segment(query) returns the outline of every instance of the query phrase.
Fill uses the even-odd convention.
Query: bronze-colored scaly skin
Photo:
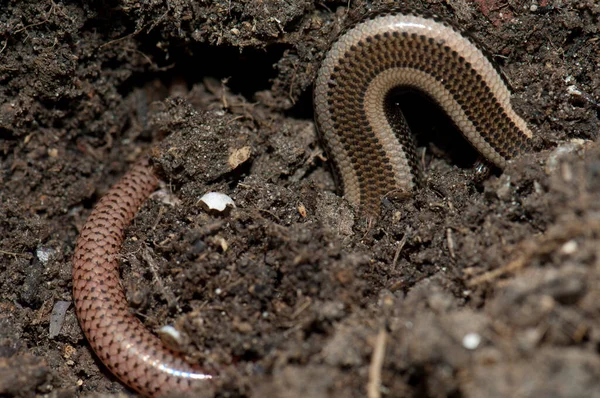
[[[449,25],[431,18],[400,13],[373,16],[356,25],[340,36],[327,54],[318,73],[314,91],[314,106],[318,129],[341,180],[346,198],[364,213],[371,216],[378,216],[382,197],[388,195],[405,196],[411,193],[419,179],[420,171],[412,138],[402,115],[392,113],[386,97],[396,88],[412,88],[422,91],[436,101],[449,116],[467,139],[483,156],[502,169],[508,160],[531,148],[531,132],[524,121],[512,110],[509,91],[494,67],[480,49]]]
[[[157,179],[146,159],[137,164],[98,202],[85,224],[77,241],[73,262],[73,292],[77,316],[85,334],[95,352],[105,365],[123,382],[143,395],[153,397],[168,393],[188,391],[201,381],[212,378],[196,366],[187,363],[181,355],[169,349],[138,320],[131,312],[119,276],[119,254],[124,237],[124,230],[132,220],[140,207],[157,185]]]

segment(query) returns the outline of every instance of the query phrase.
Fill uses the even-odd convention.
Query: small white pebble
[[[161,333],[166,333],[170,335],[176,336],[178,339],[181,335],[180,332],[172,326],[170,325],[166,325],[160,328],[160,330]]]
[[[216,288],[215,290],[215,294],[217,295],[221,295],[222,293],[222,289],[220,288]]]
[[[235,208],[235,204],[233,200],[229,196],[222,193],[216,192],[208,192],[200,198],[199,202],[202,207],[207,211],[215,211],[222,212],[229,208]]]
[[[173,348],[177,348],[181,346],[182,342],[182,336],[181,332],[177,330],[177,329],[170,325],[165,325],[158,330],[158,334],[159,334],[163,342],[165,342],[169,347]]]
[[[535,12],[539,9],[538,8],[539,5],[537,0],[533,0],[529,8],[531,12]]]
[[[576,252],[578,248],[578,243],[574,240],[570,240],[563,245],[560,250],[562,254],[568,254],[566,255],[572,254]]]
[[[481,336],[477,333],[467,333],[463,338],[462,343],[463,347],[470,350],[474,350],[475,349],[480,345],[481,341]]]
[[[583,93],[575,85],[571,85],[567,87],[567,93],[574,96],[582,96]]]

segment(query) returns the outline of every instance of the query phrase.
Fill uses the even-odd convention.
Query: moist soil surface
[[[480,182],[473,171],[477,156],[451,124],[429,101],[409,92],[400,102],[417,137],[425,176],[423,187],[407,200],[383,200],[380,218],[368,220],[356,212],[338,193],[313,123],[312,84],[325,50],[349,21],[393,2],[240,0],[194,1],[4,1],[0,10],[0,396],[108,396],[134,393],[115,378],[92,352],[73,312],[71,270],[75,240],[96,202],[140,156],[150,156],[163,183],[144,205],[128,231],[121,253],[121,273],[132,311],[154,332],[168,324],[182,331],[178,347],[191,360],[220,375],[194,394],[205,397],[569,397],[600,396],[600,149],[596,142],[600,126],[600,5],[595,0],[405,1],[396,3],[445,17],[486,47],[512,87],[514,107],[535,132],[535,150],[510,162],[507,168]],[[204,211],[198,199],[209,190],[225,193],[235,201],[236,209],[218,214]]]

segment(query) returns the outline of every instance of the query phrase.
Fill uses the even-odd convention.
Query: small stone
[[[462,343],[463,347],[469,350],[473,350],[477,348],[480,345],[481,341],[481,336],[477,333],[467,333],[463,338]]]
[[[158,331],[158,333],[164,343],[171,348],[175,350],[178,350],[185,344],[184,337],[181,332],[174,327],[170,325],[162,326]]]
[[[576,241],[575,240],[571,240],[562,245],[561,250],[560,248],[561,253],[569,255],[574,253],[578,250],[578,245]]]

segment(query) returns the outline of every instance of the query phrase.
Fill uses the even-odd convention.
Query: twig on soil
[[[1,49],[0,50],[0,54],[2,54],[2,53],[5,49],[7,47],[8,39],[5,39],[4,43]]]
[[[170,7],[169,2],[166,2],[167,8],[167,10],[157,19],[152,22],[152,24],[148,30],[148,34],[149,33],[165,18],[170,11]]]
[[[361,238],[361,241],[365,239],[368,235],[372,229],[374,224],[374,219],[373,217],[369,217],[367,223],[367,228],[364,234]]]
[[[41,25],[47,23],[49,20],[50,16],[54,11],[54,9],[56,5],[52,0],[51,2],[51,6],[49,10],[46,14],[44,20],[24,26],[14,31],[13,34],[14,35],[21,32],[26,30],[29,28]]]
[[[28,255],[26,254],[19,253],[6,251],[2,250],[0,250],[0,254],[3,254],[16,257],[28,257]]]
[[[471,279],[465,284],[470,287],[475,286],[486,282],[490,282],[505,274],[513,273],[522,268],[526,265],[533,256],[533,253],[526,253],[516,259],[512,261],[506,265],[497,269],[492,270]]]
[[[376,339],[369,369],[369,381],[367,387],[367,398],[380,398],[381,394],[380,388],[381,386],[381,371],[383,364],[385,353],[387,333],[384,328],[381,328]]]
[[[502,276],[510,273],[514,273],[530,264],[535,258],[550,254],[571,240],[579,236],[591,236],[600,232],[600,220],[569,220],[569,221],[557,224],[549,231],[541,237],[523,242],[520,246],[523,253],[518,257],[504,266],[484,273],[478,276],[472,278],[466,282],[467,287],[471,287],[479,285],[483,283],[490,282]]]
[[[140,28],[131,33],[116,39],[107,42],[99,46],[100,49],[129,38],[136,36],[149,26],[148,33],[161,22],[170,10],[170,6],[168,1],[167,3],[167,11],[158,18],[152,21],[150,21]]]
[[[259,207],[258,211],[266,214],[270,216],[274,219],[279,223],[281,223],[281,219],[274,213],[266,209],[260,209]]]
[[[294,85],[297,75],[297,65],[295,62],[293,66],[293,71],[289,86],[288,96],[293,106],[295,103],[295,101],[293,95],[293,91]]]
[[[299,305],[297,309],[291,314],[289,318],[291,319],[295,319],[302,313],[311,306],[312,302],[311,298],[307,298],[303,303]]]
[[[228,109],[229,105],[227,99],[227,88],[226,86],[229,80],[229,78],[223,78],[225,79],[221,79],[221,95],[222,105],[224,109]]]
[[[100,49],[102,49],[109,46],[113,44],[127,39],[131,37],[133,37],[139,34],[144,28],[145,27],[142,28],[137,30],[131,33],[116,39],[107,42],[99,46]]]
[[[393,260],[392,264],[392,268],[395,268],[396,265],[401,252],[405,245],[407,241],[408,235],[408,227],[407,229],[401,240],[398,243],[396,251]]]
[[[446,235],[448,248],[450,255],[450,256],[453,260],[455,257],[455,245],[453,236],[451,228],[447,228],[446,231]]]
[[[148,265],[151,271],[160,291],[167,301],[169,308],[176,308],[178,312],[182,310],[181,309],[178,304],[177,300],[174,295],[171,291],[166,289],[158,273],[158,268],[156,263],[150,253],[151,249],[146,246],[141,251],[142,257]]]

